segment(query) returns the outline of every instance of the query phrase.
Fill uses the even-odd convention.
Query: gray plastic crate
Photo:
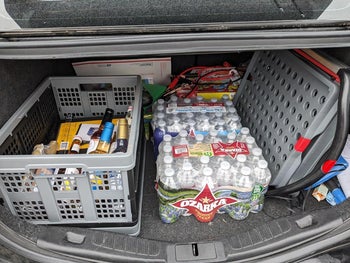
[[[335,132],[337,105],[337,100],[339,92],[339,86],[329,78],[329,76],[307,63],[291,51],[260,51],[255,53],[248,67],[244,78],[237,93],[234,98],[234,102],[241,117],[243,125],[250,128],[251,134],[255,137],[258,144],[263,150],[263,155],[269,163],[269,167],[272,173],[272,185],[280,187],[293,182],[305,176],[316,164],[322,155],[329,147]],[[311,142],[304,152],[296,150],[295,146],[300,137],[308,138]]]
[[[137,76],[111,76],[109,77],[51,77],[45,80],[5,124],[0,131],[0,186],[2,195],[13,214],[36,224],[60,224],[79,225],[91,227],[98,226],[129,234],[137,234],[139,230],[139,200],[138,190],[142,175],[142,137],[139,133],[141,129],[142,91],[141,78]],[[125,114],[129,104],[133,104],[132,126],[129,136],[128,151],[124,153],[93,155],[82,154],[74,155],[52,155],[34,156],[30,154],[35,144],[50,140],[50,135],[60,122],[68,118],[79,119],[102,117],[107,107],[113,108],[116,114]],[[71,175],[36,174],[35,170],[44,168],[48,169],[59,168],[80,168],[82,173]],[[101,179],[96,185],[90,178],[91,173]],[[120,186],[116,188],[112,186],[115,179],[120,180]]]

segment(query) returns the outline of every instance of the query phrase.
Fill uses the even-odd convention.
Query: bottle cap
[[[168,145],[164,145],[163,147],[163,151],[166,153],[171,153],[172,151],[172,146]]]
[[[211,129],[209,133],[211,137],[216,137],[218,135],[218,131],[213,129],[212,130]]]
[[[106,108],[103,118],[101,122],[101,124],[105,124],[107,122],[111,122],[114,114],[114,110],[110,108]]]
[[[184,163],[182,168],[184,168],[182,169],[188,171],[192,170],[192,164],[190,163]]]
[[[220,164],[220,168],[226,170],[230,169],[230,163],[226,161],[222,161]]]
[[[235,115],[233,116],[232,117],[232,121],[237,122],[241,121],[240,120],[239,116]]]
[[[224,126],[225,122],[223,119],[219,119],[217,123],[218,123],[218,125],[222,126],[223,124]]]
[[[258,167],[262,169],[265,169],[269,166],[268,165],[267,161],[263,160],[259,160],[258,163]]]
[[[180,118],[178,117],[174,117],[173,120],[175,122],[180,122]]]
[[[194,113],[192,112],[187,112],[186,115],[187,118],[192,119],[194,117]]]
[[[201,96],[197,96],[196,99],[198,101],[203,101],[205,99]]]
[[[216,98],[211,98],[210,101],[213,103],[215,103],[219,100]]]
[[[172,177],[170,176],[174,176],[175,172],[174,169],[170,168],[166,168],[164,171],[165,176]]]
[[[197,134],[195,137],[196,141],[198,142],[202,142],[204,139],[204,135],[202,134]]]
[[[186,130],[182,130],[179,132],[179,136],[183,138],[186,137],[187,137],[188,134]]]
[[[262,154],[262,149],[260,148],[253,148],[252,150],[252,154],[255,156],[261,156]]]
[[[246,166],[242,167],[240,172],[241,172],[242,175],[249,176],[251,173],[251,168],[250,168]]]
[[[159,120],[158,125],[160,127],[165,127],[166,126],[166,122],[163,120]]]
[[[193,126],[197,123],[194,121],[196,120],[190,119],[187,121],[188,125]]]
[[[255,142],[255,138],[251,136],[249,136],[246,138],[246,142],[249,144],[254,144]]]
[[[165,103],[164,99],[158,99],[157,101],[158,105],[163,105]]]
[[[225,106],[228,107],[232,107],[233,106],[233,102],[229,100],[226,100],[225,102]]]
[[[173,161],[173,157],[169,156],[164,156],[163,161],[165,164],[171,164]]]
[[[172,140],[172,136],[168,134],[165,134],[163,137],[163,141],[168,142],[170,142]]]
[[[221,112],[215,112],[215,116],[219,118],[223,116],[223,113]]]
[[[236,138],[236,133],[235,132],[231,132],[227,134],[227,138],[230,140],[235,140]]]
[[[177,102],[178,98],[176,95],[172,95],[170,98],[171,101],[173,102]]]
[[[236,156],[238,162],[246,162],[247,159],[246,155],[242,154],[238,154],[237,157]]]
[[[162,112],[158,112],[157,115],[158,120],[159,119],[163,119],[165,116],[166,115]]]
[[[229,113],[233,113],[233,114],[237,112],[237,110],[232,106],[233,107],[229,107],[228,110]],[[226,101],[226,103],[227,103],[227,102]],[[237,115],[236,114],[236,116],[237,116]]]
[[[111,140],[112,132],[113,134],[114,124],[110,122],[106,122],[104,125],[104,128],[101,134],[100,140],[103,141],[109,142]]]
[[[249,128],[245,127],[244,126],[241,130],[241,134],[246,135],[248,135],[250,131]]]
[[[200,158],[200,162],[204,164],[208,164],[210,160],[209,156],[201,156]]]
[[[184,103],[189,104],[191,103],[191,99],[189,98],[185,98],[184,101]]]
[[[210,176],[214,173],[213,172],[212,168],[208,167],[205,167],[203,170],[203,175],[206,176]]]
[[[165,107],[162,105],[158,105],[157,108],[156,108],[158,112],[160,112],[164,111]]]
[[[222,94],[222,99],[225,100],[229,100],[229,95],[225,94],[223,96]]]

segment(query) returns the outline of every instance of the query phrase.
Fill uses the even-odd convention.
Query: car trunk
[[[16,242],[27,242],[29,257],[34,259],[38,254],[54,257],[63,261],[68,254],[77,257],[108,261],[173,262],[216,262],[237,260],[237,262],[252,262],[256,260],[262,262],[281,262],[288,259],[288,255],[284,259],[282,255],[288,248],[291,252],[299,246],[304,246],[305,252],[294,258],[306,256],[312,248],[313,241],[329,240],[336,244],[337,241],[332,234],[343,231],[344,224],[350,217],[350,200],[336,206],[331,206],[325,201],[319,202],[311,195],[312,191],[303,190],[299,194],[266,196],[263,210],[256,214],[250,214],[245,220],[237,221],[224,214],[217,214],[213,221],[208,223],[198,222],[193,216],[181,218],[173,224],[163,224],[159,217],[158,198],[154,186],[156,172],[152,141],[145,141],[145,160],[143,176],[140,180],[141,189],[139,195],[141,207],[140,232],[136,238],[106,230],[96,224],[93,229],[62,225],[33,225],[12,215],[4,202],[1,208],[0,219],[9,237],[14,238],[16,233],[26,240],[18,238]],[[0,126],[3,126],[25,100],[47,76],[76,76],[71,63],[86,60],[106,60],[136,57],[131,55],[122,56],[112,53],[108,57],[104,51],[103,56],[87,56],[79,57],[79,53],[71,52],[65,56],[58,52],[58,58],[30,58],[31,51],[27,49],[26,59],[16,59],[15,52],[8,56],[13,58],[0,60],[1,89]],[[175,51],[171,53],[168,49],[166,56],[171,56],[172,66],[172,74],[178,74],[188,67],[204,65],[220,65],[227,60],[233,65],[248,64],[255,52],[254,48],[243,51],[224,51],[206,48],[208,50],[199,52],[195,50],[192,54],[183,54]],[[319,50],[342,60],[341,66],[349,63],[349,48],[327,48]],[[145,58],[159,56],[156,50],[149,50],[139,57]],[[44,261],[45,256],[36,258]],[[264,259],[258,258],[264,254]]]

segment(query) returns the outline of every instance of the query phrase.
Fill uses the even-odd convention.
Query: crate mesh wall
[[[265,51],[263,52],[256,52],[248,68],[239,90],[234,99],[237,110],[242,119],[242,124],[250,129],[258,144],[263,150],[263,154],[268,163],[273,176],[272,184],[280,186],[287,183],[302,161],[302,154],[294,149],[296,142],[301,136],[311,139],[318,135],[323,133],[335,113],[334,109],[338,94],[338,87],[324,75],[314,69],[289,51]],[[316,155],[307,160],[315,162],[317,153],[311,153]]]

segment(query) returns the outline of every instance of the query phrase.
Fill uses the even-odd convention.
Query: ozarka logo
[[[174,207],[182,209],[187,209],[189,213],[194,215],[198,221],[205,222],[211,222],[214,217],[218,209],[224,206],[237,202],[236,198],[228,197],[224,197],[216,198],[213,194],[208,185],[205,185],[202,191],[194,198],[189,198],[180,200],[172,204]]]

